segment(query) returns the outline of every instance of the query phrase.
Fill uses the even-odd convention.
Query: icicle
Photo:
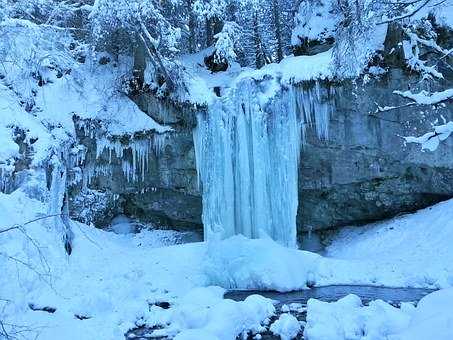
[[[96,146],[96,158],[100,158],[103,153],[107,150],[109,157],[109,163],[111,163],[114,152],[116,158],[122,160],[122,165],[123,173],[126,177],[128,181],[135,181],[139,180],[144,181],[147,172],[149,168],[150,152],[154,152],[155,156],[159,154],[163,148],[165,139],[165,135],[161,135],[155,134],[152,139],[133,139],[126,143],[122,143],[118,140],[114,140],[112,141],[106,138],[98,138]],[[124,160],[125,150],[129,149],[132,156],[132,162]]]
[[[328,138],[328,124],[330,113],[330,106],[322,101],[324,91],[321,87],[307,90],[291,88],[281,92],[279,97],[266,101],[253,81],[244,80],[240,83],[236,89],[232,89],[227,96],[220,98],[209,107],[207,113],[198,113],[197,118],[197,127],[194,131],[194,139],[198,178],[203,191],[203,221],[206,240],[222,239],[237,234],[242,234],[252,239],[267,235],[285,246],[296,247],[296,219],[298,203],[298,166],[301,143],[305,140],[306,125],[313,126],[319,138],[324,139]]]
[[[122,163],[122,170],[128,182],[132,182],[135,181],[135,171],[134,173],[133,168],[130,163],[129,161],[123,160]]]
[[[158,156],[162,153],[165,146],[166,134],[163,134],[157,133],[153,135],[153,140],[154,152],[156,156]]]
[[[63,201],[66,188],[66,170],[65,168],[56,155],[53,155],[50,162],[52,166],[51,180],[50,193],[50,199],[48,209],[48,215],[53,215],[53,225],[57,230],[60,228],[61,220],[60,216],[62,209]]]

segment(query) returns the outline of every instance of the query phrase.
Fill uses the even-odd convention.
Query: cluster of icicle
[[[305,140],[306,127],[313,125],[319,138],[328,139],[328,125],[331,106],[322,99],[325,91],[318,85],[311,89],[291,88],[284,90],[276,97],[263,104],[261,90],[250,80],[231,90],[227,96],[220,98],[208,108],[208,112],[198,113],[197,126],[194,135],[199,183],[202,187],[203,199],[203,219],[205,240],[223,239],[238,234],[251,238],[270,237],[284,246],[295,247],[297,242],[296,219],[298,203],[298,165],[301,145]]]
[[[116,140],[112,140],[104,137],[96,138],[96,158],[98,159],[106,152],[108,155],[108,164],[103,165],[89,166],[84,169],[84,182],[88,184],[91,183],[92,178],[99,175],[112,176],[112,162],[113,156],[121,160],[122,171],[128,182],[144,181],[149,168],[149,163],[151,154],[159,155],[162,151],[165,144],[165,134],[159,134],[155,133],[152,138],[140,139],[132,139],[126,143]],[[131,160],[124,156],[128,149],[131,154]]]

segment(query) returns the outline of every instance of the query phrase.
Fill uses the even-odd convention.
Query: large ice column
[[[226,238],[236,234],[242,234],[251,238],[270,237],[283,245],[291,247],[296,246],[296,219],[298,203],[298,164],[301,144],[304,139],[306,125],[314,125],[319,138],[327,138],[328,133],[329,105],[321,103],[319,89],[304,90],[291,88],[283,91],[270,101],[253,80],[245,81],[210,106],[207,111],[198,115],[197,127],[194,134],[199,182],[202,188],[203,200],[203,219],[205,239],[209,240]]]

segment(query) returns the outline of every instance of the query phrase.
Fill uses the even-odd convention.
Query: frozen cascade
[[[53,155],[49,161],[49,165],[51,165],[52,170],[49,197],[48,212],[48,216],[50,219],[50,223],[49,227],[54,229],[61,237],[67,253],[71,253],[73,234],[69,220],[69,212],[67,196],[67,165],[66,161],[68,158],[67,148],[63,148],[63,150]]]
[[[305,142],[306,126],[314,126],[318,138],[328,139],[328,125],[331,105],[323,99],[329,97],[327,92],[317,84],[312,89],[292,88],[281,91],[277,96],[270,100],[252,80],[242,82],[226,96],[218,99],[208,109],[207,113],[199,113],[197,117],[197,127],[194,132],[198,176],[203,194],[203,218],[205,240],[223,239],[236,234],[242,234],[251,238],[270,237],[284,246],[296,247],[296,219],[298,203],[298,164],[301,144]]]

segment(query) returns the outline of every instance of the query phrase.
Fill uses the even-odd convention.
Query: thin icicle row
[[[109,165],[112,161],[113,155],[122,161],[122,167],[123,173],[127,180],[132,182],[139,181],[144,181],[149,168],[150,154],[153,153],[157,156],[161,154],[165,145],[165,134],[154,134],[152,138],[146,139],[133,139],[127,143],[123,143],[118,140],[112,140],[105,138],[98,138],[96,141],[96,158],[99,159],[107,150]],[[131,162],[123,158],[127,149],[131,150],[132,158]],[[90,173],[94,176],[98,171],[96,169]]]

